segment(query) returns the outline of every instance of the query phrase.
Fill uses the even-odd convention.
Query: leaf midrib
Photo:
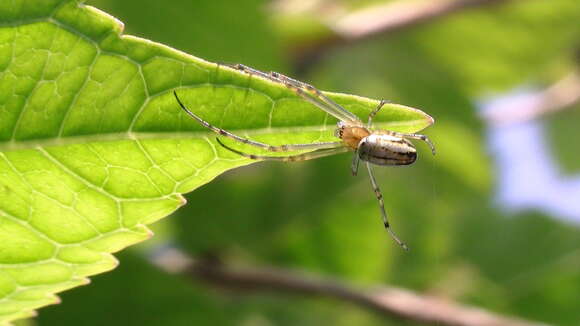
[[[178,139],[177,140],[198,138],[210,138],[219,136],[211,131],[181,131],[179,132],[129,132],[107,133],[50,138],[23,140],[13,140],[0,142],[0,152],[32,149],[40,147],[46,147],[72,145],[97,142],[132,140]],[[269,134],[285,134],[297,132],[327,132],[334,129],[334,124],[330,124],[322,125],[318,125],[287,127],[273,127],[249,129],[245,129],[227,128],[231,131],[242,136],[246,135],[251,136]],[[390,122],[379,122],[374,125],[378,130],[382,126],[397,126],[414,125],[414,120]]]

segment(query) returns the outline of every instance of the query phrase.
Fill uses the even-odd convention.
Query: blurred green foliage
[[[550,136],[549,143],[553,153],[565,174],[571,175],[580,172],[580,151],[576,150],[574,146],[574,140],[578,138],[578,127],[580,124],[580,105],[573,108],[569,108],[565,111],[556,113],[548,118],[548,132]]]
[[[435,293],[494,311],[558,325],[577,325],[580,315],[580,229],[534,211],[511,215],[498,209],[493,202],[495,174],[483,140],[484,131],[473,104],[476,97],[524,84],[548,84],[572,66],[573,50],[579,43],[580,6],[576,0],[536,0],[474,10],[387,37],[383,37],[332,52],[302,77],[320,88],[382,98],[421,108],[435,117],[436,124],[426,131],[438,147],[438,156],[431,157],[426,147],[419,143],[420,161],[410,168],[386,168],[377,173],[394,228],[412,249],[407,254],[394,245],[382,229],[378,209],[365,172],[354,178],[350,175],[350,156],[344,155],[291,165],[263,163],[231,171],[187,196],[189,204],[159,225],[159,236],[185,249],[194,256],[208,252],[218,252],[235,263],[264,264],[312,271],[366,285],[389,284]],[[37,320],[39,325],[107,324],[142,325],[298,325],[413,325],[389,320],[336,301],[269,295],[239,296],[174,279],[148,266],[139,250],[120,256],[121,266],[114,272],[95,278],[94,284],[62,294],[64,304],[43,310]],[[250,1],[242,5],[228,1],[174,1],[170,2],[94,0],[88,2],[124,20],[128,33],[159,41],[210,60],[243,63],[265,70],[291,71],[290,61],[283,49],[293,48],[279,40],[296,40],[278,36],[280,21],[271,21],[265,1]],[[577,173],[579,160],[577,123],[578,111],[568,110],[549,119],[554,151],[568,171]]]

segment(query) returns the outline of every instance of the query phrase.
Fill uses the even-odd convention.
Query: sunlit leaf
[[[29,316],[33,309],[59,301],[53,294],[88,282],[87,277],[114,268],[117,263],[111,253],[152,236],[146,225],[164,217],[186,202],[180,194],[191,191],[229,169],[251,163],[216,145],[215,136],[184,114],[171,93],[176,89],[188,107],[212,123],[250,137],[265,139],[275,144],[313,141],[331,139],[335,120],[298,97],[284,86],[239,73],[147,40],[121,35],[123,24],[104,13],[73,0],[29,1],[20,0],[0,3],[0,155],[0,322]],[[421,111],[389,103],[377,118],[379,126],[395,130],[413,132],[428,126],[434,121]],[[363,118],[377,105],[377,101],[349,95],[329,94],[334,99]]]

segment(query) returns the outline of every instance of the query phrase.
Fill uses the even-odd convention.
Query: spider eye
[[[345,127],[345,123],[342,121],[338,121],[337,124],[337,128],[334,133],[334,136],[340,138],[342,138],[344,129]]]

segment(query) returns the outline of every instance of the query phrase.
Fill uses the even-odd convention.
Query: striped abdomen
[[[358,146],[358,154],[360,159],[377,165],[408,165],[414,163],[417,157],[417,153],[413,144],[409,141],[403,138],[389,134],[372,134],[362,139]]]

